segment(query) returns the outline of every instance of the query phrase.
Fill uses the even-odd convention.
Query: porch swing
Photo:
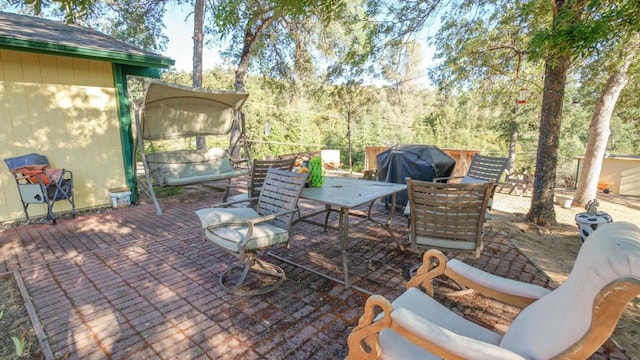
[[[136,125],[137,143],[145,173],[141,189],[152,198],[156,211],[156,215],[163,215],[153,186],[182,186],[222,180],[229,181],[233,178],[250,174],[250,159],[245,131],[244,118],[240,111],[249,94],[230,92],[212,91],[153,81],[147,87],[144,100],[135,116]],[[182,139],[200,136],[226,136],[225,140],[229,144],[229,148],[211,148],[203,151],[186,148],[166,150],[154,145],[154,141]],[[239,130],[239,136],[235,140],[228,138],[235,124]],[[235,149],[238,156],[232,156]]]

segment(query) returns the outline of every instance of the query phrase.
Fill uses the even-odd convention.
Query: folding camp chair
[[[47,219],[52,221],[52,224],[56,224],[56,220],[53,210],[55,202],[62,200],[66,200],[71,204],[72,210],[72,217],[76,216],[73,188],[73,175],[71,171],[64,169],[52,169],[46,156],[34,153],[25,155],[9,158],[4,160],[15,179],[17,184],[26,219],[30,222],[28,208],[30,204],[45,204],[47,207]]]

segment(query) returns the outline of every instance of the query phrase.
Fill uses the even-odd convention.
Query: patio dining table
[[[344,284],[347,289],[351,287],[349,280],[348,253],[347,246],[350,226],[356,226],[366,222],[370,222],[380,225],[396,243],[399,248],[403,249],[402,245],[395,236],[390,226],[395,209],[395,201],[396,193],[406,189],[406,185],[402,184],[358,179],[343,177],[326,177],[323,186],[306,188],[302,192],[300,198],[325,205],[324,209],[301,215],[297,222],[305,222],[321,226],[325,229],[333,229],[338,231],[343,265],[344,281],[319,272],[272,253],[270,255],[280,260],[305,269],[327,278]],[[373,218],[370,213],[375,200],[388,196],[392,198],[386,220]],[[329,217],[332,212],[339,213],[338,227],[328,224]],[[324,222],[320,222],[310,219],[321,214],[326,214]],[[367,212],[356,208],[368,205]],[[354,222],[350,223],[350,217],[357,218]]]

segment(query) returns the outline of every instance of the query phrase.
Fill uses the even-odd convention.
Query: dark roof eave
[[[168,68],[175,64],[175,60],[167,57],[142,55],[127,53],[76,47],[72,46],[25,40],[0,37],[0,48],[5,49],[48,54],[53,55],[60,55],[104,61],[128,65],[147,67]]]

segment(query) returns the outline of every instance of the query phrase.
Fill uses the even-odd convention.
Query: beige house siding
[[[598,181],[602,183],[612,183],[608,188],[615,194],[635,196],[640,196],[640,158],[635,157],[613,156],[603,158],[601,173]],[[578,177],[582,170],[582,166],[584,157],[578,157],[579,163],[579,168]]]
[[[603,158],[602,169],[600,175],[600,182],[610,182],[614,183],[610,187],[613,193],[623,195],[631,195],[640,196],[640,159],[622,158],[617,158],[609,157],[604,159]]]
[[[108,62],[6,50],[0,50],[0,121],[2,128],[0,135],[0,155],[2,159],[34,152],[46,155],[52,166],[65,168],[73,171],[76,207],[80,209],[109,204],[108,189],[125,185],[125,180],[112,64]],[[0,174],[0,222],[24,217],[16,183],[3,162]],[[30,205],[30,215],[44,214],[46,209],[44,205]],[[57,212],[71,209],[67,201],[58,201],[53,209]]]

